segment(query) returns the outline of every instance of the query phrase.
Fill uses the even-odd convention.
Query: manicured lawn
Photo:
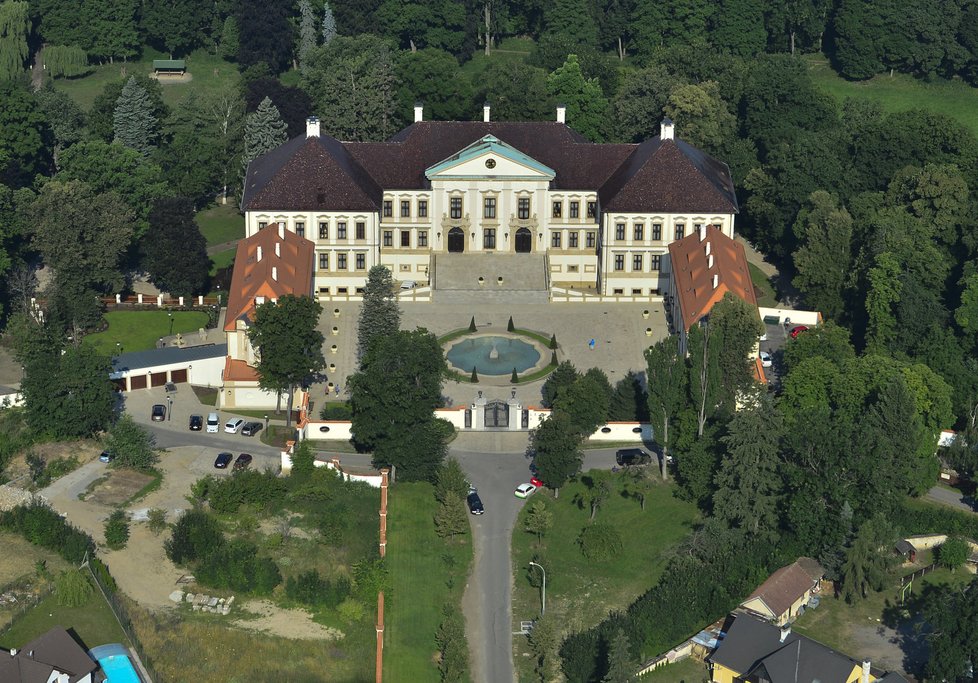
[[[644,512],[637,499],[623,496],[623,477],[615,476],[612,494],[599,510],[595,521],[608,523],[621,531],[623,550],[615,557],[593,562],[585,558],[577,544],[577,538],[589,521],[589,508],[582,509],[574,500],[586,488],[581,481],[572,482],[561,489],[557,500],[547,491],[538,491],[520,513],[512,541],[514,570],[513,622],[537,618],[540,608],[540,590],[529,584],[527,567],[535,552],[539,552],[549,564],[547,579],[547,614],[556,616],[568,633],[583,630],[600,622],[611,610],[622,610],[657,582],[666,564],[670,549],[688,534],[697,514],[695,506],[673,497],[673,486],[660,484],[649,492]],[[523,530],[523,521],[533,500],[544,500],[553,517],[553,527],[544,537],[542,547],[537,546],[536,538]],[[522,680],[529,680],[531,665],[523,653],[529,651],[525,639],[517,639],[514,659]]]
[[[773,286],[770,280],[755,264],[748,263],[749,268],[753,285],[758,292],[758,306],[767,307],[775,307],[777,304],[777,297]]]
[[[978,136],[978,90],[960,80],[925,82],[904,74],[880,75],[866,81],[849,81],[837,75],[823,55],[809,56],[810,72],[815,82],[821,89],[841,102],[848,97],[864,98],[878,101],[886,112],[894,112],[915,109],[926,109],[943,113],[965,125]]]
[[[170,335],[170,319],[166,310],[158,311],[112,311],[104,314],[109,326],[106,331],[85,336],[83,342],[110,356],[117,352],[116,342],[120,343],[123,352],[153,349],[160,338]],[[196,332],[202,327],[206,327],[208,320],[207,314],[200,311],[172,311],[172,334],[186,334]]]
[[[233,202],[225,205],[217,204],[212,205],[198,212],[196,218],[200,230],[207,242],[207,247],[228,242],[244,237],[244,219],[239,213],[237,207]]]
[[[211,256],[211,263],[210,276],[215,276],[218,270],[232,265],[236,252],[236,247],[228,250],[220,252]]]
[[[36,606],[13,623],[11,627],[0,636],[0,641],[4,648],[20,648],[29,641],[45,633],[53,627],[59,625],[74,631],[83,642],[87,649],[107,643],[126,643],[126,637],[107,604],[99,592],[95,590],[90,600],[84,606],[73,608],[60,606],[53,594],[44,599]]]
[[[661,667],[640,678],[641,683],[699,683],[709,680],[709,672],[705,663],[689,658],[677,663]]]
[[[392,594],[386,603],[386,625],[384,659],[384,681],[391,682],[437,681],[435,633],[442,619],[442,606],[449,604],[458,611],[472,556],[470,535],[458,536],[454,541],[441,539],[435,534],[433,518],[438,506],[433,494],[433,486],[425,483],[400,483],[392,487],[389,500],[387,561],[393,584]]]
[[[161,81],[165,103],[172,107],[192,91],[200,93],[217,91],[224,83],[229,87],[236,86],[239,76],[236,66],[203,50],[198,50],[186,57],[187,69],[193,78],[188,82]],[[138,61],[123,63],[119,62],[95,67],[94,71],[87,76],[71,79],[58,79],[54,81],[55,87],[67,93],[84,109],[88,112],[96,98],[108,83],[125,78],[139,72],[152,74],[152,60],[161,58],[165,59],[169,56],[147,48]]]

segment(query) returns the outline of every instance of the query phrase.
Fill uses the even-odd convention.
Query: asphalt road
[[[928,499],[960,509],[969,512],[975,512],[974,501],[974,497],[966,496],[958,491],[949,489],[939,486],[935,486],[928,491],[926,495]]]

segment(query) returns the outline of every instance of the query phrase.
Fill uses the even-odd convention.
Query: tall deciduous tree
[[[259,359],[256,366],[260,387],[280,394],[283,390],[288,391],[287,426],[291,425],[292,408],[295,390],[300,386],[308,383],[326,366],[322,351],[324,337],[317,328],[322,308],[318,302],[306,295],[285,295],[274,301],[268,301],[257,306],[253,322],[248,331],[249,340],[258,353]]]
[[[541,390],[542,396],[542,402],[545,408],[553,408],[556,402],[567,390],[571,386],[576,382],[579,376],[571,361],[562,361],[546,380]]]
[[[358,323],[357,357],[362,360],[376,340],[395,334],[400,328],[400,310],[390,268],[376,264],[368,271]]]
[[[90,56],[99,59],[127,58],[136,55],[141,42],[136,22],[137,13],[141,4],[136,0],[84,0],[82,7],[82,19],[86,41],[80,45],[85,48]],[[142,9],[146,12],[152,12],[156,4],[149,3]],[[180,9],[169,3],[167,10],[179,13]],[[192,21],[197,17],[192,16],[183,18]],[[198,14],[191,11],[191,15]]]
[[[32,184],[36,174],[47,172],[50,167],[50,157],[47,150],[51,147],[51,133],[44,115],[24,83],[18,81],[0,79],[0,129],[3,133],[0,137],[0,182],[14,189]]]
[[[185,55],[198,44],[209,16],[192,0],[173,0],[167,3],[144,3],[142,14],[142,25],[151,43],[167,51],[171,55]]]
[[[155,148],[159,133],[159,122],[153,112],[152,103],[148,94],[136,81],[134,77],[131,77],[123,88],[117,101],[113,119],[114,141],[138,151],[145,156]]]
[[[931,629],[927,639],[930,644],[927,662],[924,671],[927,680],[942,681],[966,680],[978,658],[978,642],[974,636],[978,631],[978,581],[974,580],[965,587],[944,587],[928,594],[924,608],[924,618]]]
[[[188,296],[204,292],[210,267],[210,261],[206,249],[206,241],[200,231],[195,219],[193,205],[188,198],[176,197],[157,201],[149,215],[150,231],[142,241],[144,263],[153,283],[162,291],[168,292],[174,296]]]
[[[668,467],[667,463],[671,441],[670,429],[673,421],[686,403],[687,378],[684,358],[680,352],[678,335],[671,335],[645,350],[648,387],[648,407],[653,429],[653,437],[662,449],[661,468],[663,479],[668,479]]]
[[[85,114],[81,109],[64,91],[54,88],[52,84],[48,83],[34,94],[36,100],[40,109],[49,123],[54,137],[53,159],[56,169],[59,164],[59,156],[61,151],[79,141],[84,134],[85,120]]]
[[[293,29],[289,21],[292,3],[285,0],[241,0],[235,4],[235,15],[239,31],[239,40],[238,63],[248,67],[264,62],[274,74],[282,73],[288,66],[292,58]]]
[[[733,410],[740,395],[750,390],[754,384],[754,359],[752,353],[765,329],[755,307],[729,291],[712,309],[709,316],[709,325],[718,337],[721,347],[718,352],[720,371],[721,401],[727,410]]]
[[[590,371],[577,378],[553,403],[554,410],[562,413],[569,418],[571,426],[582,439],[588,438],[599,427],[607,422],[611,390],[606,378],[601,378]]]
[[[795,237],[800,245],[794,254],[793,260],[798,273],[793,282],[805,296],[810,306],[833,319],[839,319],[845,311],[845,289],[851,274],[851,246],[853,235],[853,220],[846,208],[839,206],[837,198],[830,194],[820,190],[811,195],[808,203],[799,214],[794,226]]]
[[[104,444],[107,451],[114,455],[113,466],[127,467],[142,470],[149,470],[159,461],[159,450],[156,445],[155,436],[133,420],[129,414],[123,414],[111,428]]]
[[[682,84],[679,78],[662,65],[652,65],[647,68],[631,72],[625,76],[624,80],[613,101],[615,120],[618,135],[623,141],[640,142],[658,133],[658,125],[663,116],[664,108],[671,92]]]
[[[698,436],[702,438],[707,420],[715,413],[720,402],[721,386],[720,347],[722,343],[722,337],[719,332],[715,331],[711,321],[707,319],[692,326],[688,333],[689,391],[693,409],[696,415]]]
[[[250,161],[284,143],[287,139],[287,126],[282,120],[278,110],[267,96],[261,102],[255,112],[246,115],[244,131],[244,154],[242,158],[242,163],[245,167]]]
[[[0,80],[14,79],[23,73],[29,53],[27,41],[30,30],[31,24],[28,14],[28,3],[16,0],[7,0],[0,4]]]
[[[583,459],[583,455],[580,449],[581,440],[569,417],[560,411],[555,411],[532,432],[531,441],[535,453],[534,462],[538,470],[538,475],[557,495],[561,487],[580,470]]]
[[[698,84],[685,84],[675,87],[670,93],[665,106],[665,112],[675,123],[680,137],[695,146],[716,155],[730,139],[736,137],[737,121],[722,96],[718,83],[714,81],[705,81]]]
[[[429,119],[442,121],[463,120],[469,116],[472,99],[472,88],[468,77],[460,71],[458,61],[448,52],[431,47],[416,51],[402,51],[396,59],[396,74],[399,85],[398,96],[403,119],[411,120],[413,103],[419,101],[424,104]]]
[[[564,64],[548,76],[548,90],[552,98],[566,106],[566,120],[570,126],[593,142],[602,142],[607,139],[609,126],[608,118],[610,106],[602,91],[597,79],[585,79],[576,54],[569,54]]]
[[[896,319],[893,307],[900,301],[901,295],[900,264],[891,252],[883,252],[877,256],[875,264],[868,272],[869,289],[866,295],[866,310],[868,317],[866,335],[867,347],[872,351],[885,352],[894,339],[896,332]]]
[[[478,91],[477,101],[490,102],[492,107],[492,119],[500,121],[529,121],[552,120],[556,105],[547,88],[547,72],[540,68],[511,61],[491,61],[479,83],[474,84]]]
[[[553,515],[542,499],[537,499],[531,503],[523,520],[523,529],[527,532],[536,535],[538,543],[542,541],[542,537],[553,527]]]

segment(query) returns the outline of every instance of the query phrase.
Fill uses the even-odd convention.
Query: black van
[[[616,452],[616,461],[619,466],[642,465],[651,463],[651,456],[641,449],[632,448],[630,449],[621,449]]]

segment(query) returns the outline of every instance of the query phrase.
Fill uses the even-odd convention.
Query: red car
[[[790,332],[791,339],[795,339],[801,333],[809,330],[808,326],[802,325],[794,327]]]
[[[542,480],[533,475],[530,480],[531,484],[538,488],[545,488],[545,485]]]

